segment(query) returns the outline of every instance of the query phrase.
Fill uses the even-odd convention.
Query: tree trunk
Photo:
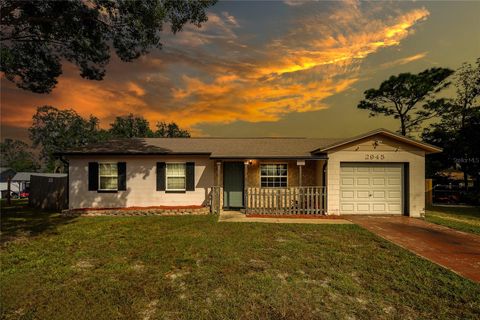
[[[463,178],[465,186],[465,191],[468,192],[468,176],[467,171],[468,170],[464,169],[463,174]]]
[[[406,136],[407,132],[406,133],[406,128],[405,121],[403,117],[400,117],[401,125],[401,134],[404,136]]]

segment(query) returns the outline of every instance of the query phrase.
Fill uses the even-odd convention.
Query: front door
[[[244,164],[241,162],[224,162],[224,208],[244,208]]]

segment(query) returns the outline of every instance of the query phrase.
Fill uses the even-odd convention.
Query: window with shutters
[[[288,168],[288,164],[260,164],[260,172],[261,188],[287,188]]]
[[[99,163],[99,190],[118,190],[118,170],[117,163]]]
[[[186,191],[186,163],[166,163],[166,191]]]

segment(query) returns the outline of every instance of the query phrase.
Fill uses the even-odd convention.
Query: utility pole
[[[7,181],[7,205],[11,206],[11,181],[12,177],[10,176],[8,176]]]

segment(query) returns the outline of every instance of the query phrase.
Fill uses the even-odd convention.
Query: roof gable
[[[315,149],[311,153],[321,153],[330,151],[367,138],[372,137],[376,135],[381,135],[387,137],[391,139],[423,150],[427,153],[437,153],[442,151],[442,148],[437,147],[430,144],[413,139],[393,132],[383,128],[368,132],[364,134],[350,138],[335,142],[329,145]]]

